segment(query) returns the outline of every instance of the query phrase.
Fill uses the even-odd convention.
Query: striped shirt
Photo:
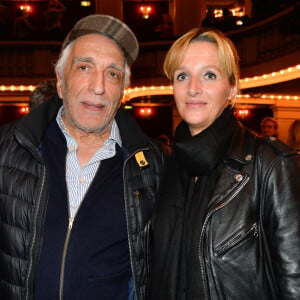
[[[66,159],[66,180],[68,193],[69,211],[70,217],[74,218],[79,207],[100,165],[102,160],[115,156],[116,152],[115,147],[117,142],[121,147],[122,144],[118,126],[115,120],[113,122],[111,132],[109,138],[104,143],[102,147],[97,150],[97,151],[91,159],[85,166],[81,167],[77,155],[78,144],[74,138],[69,133],[62,119],[63,107],[61,107],[57,115],[56,122],[57,120],[58,125],[65,137],[68,149]]]

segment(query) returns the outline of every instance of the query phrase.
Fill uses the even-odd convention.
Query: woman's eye
[[[187,77],[188,76],[184,73],[181,73],[176,76],[176,80],[177,80],[181,81],[186,79]]]
[[[211,72],[208,72],[203,76],[207,79],[215,79],[216,78],[216,74],[215,74]]]

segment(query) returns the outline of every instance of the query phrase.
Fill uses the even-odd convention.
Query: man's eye
[[[203,76],[207,79],[215,79],[216,78],[216,74],[215,74],[211,72],[208,72]]]
[[[107,72],[107,73],[109,77],[120,81],[122,76],[119,72],[111,71],[111,70]]]
[[[88,69],[88,67],[84,65],[82,65],[78,67],[80,68],[78,69],[82,70],[83,70],[83,71]]]
[[[120,76],[116,73],[111,71],[110,74],[112,77],[118,78]]]

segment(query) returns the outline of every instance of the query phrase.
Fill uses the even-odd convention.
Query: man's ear
[[[124,97],[124,88],[123,91],[121,95],[121,98],[120,99],[118,108],[120,108],[122,104],[122,101]]]
[[[62,87],[63,85],[62,80],[60,76],[56,75],[57,81],[56,85],[57,89],[57,93],[58,95],[61,99],[63,98],[62,95]]]

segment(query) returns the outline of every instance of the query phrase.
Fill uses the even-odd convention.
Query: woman
[[[261,126],[261,132],[262,136],[265,136],[278,138],[278,124],[276,120],[273,118],[268,116],[263,118],[260,124]]]
[[[168,52],[164,64],[165,73],[172,83],[176,105],[183,120],[176,129],[174,140],[174,152],[165,172],[157,205],[153,217],[152,290],[151,299],[160,300],[178,299],[183,300],[191,300],[222,299],[238,300],[300,299],[300,161],[295,152],[278,140],[258,137],[240,124],[234,117],[233,100],[238,91],[239,74],[238,65],[238,55],[231,41],[218,31],[203,32],[198,29],[193,29],[176,41]]]
[[[287,143],[298,152],[299,155],[300,153],[300,119],[297,119],[293,121],[289,128],[288,135],[288,141]]]

